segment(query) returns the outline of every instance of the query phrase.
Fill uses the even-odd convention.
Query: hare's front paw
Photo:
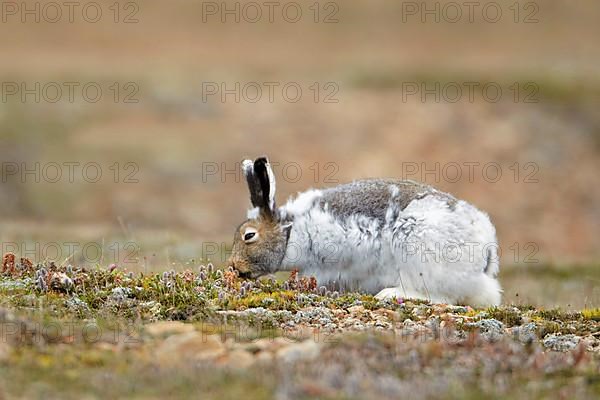
[[[389,288],[385,288],[375,295],[375,298],[380,299],[378,300],[395,299],[403,298],[405,297],[403,293],[399,287],[391,287]]]

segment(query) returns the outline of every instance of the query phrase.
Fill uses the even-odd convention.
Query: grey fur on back
[[[338,217],[345,218],[355,215],[362,215],[370,218],[374,218],[384,222],[387,210],[391,205],[396,205],[399,211],[404,210],[413,200],[431,196],[445,200],[450,208],[454,208],[457,200],[449,194],[439,191],[428,185],[408,180],[400,180],[399,179],[365,179],[325,189],[318,201],[320,207],[331,212]]]

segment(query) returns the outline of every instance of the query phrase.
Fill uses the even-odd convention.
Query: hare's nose
[[[244,272],[237,270],[238,271],[238,275],[240,278],[247,279],[251,279],[252,277],[252,276],[251,272],[247,271],[248,272]]]

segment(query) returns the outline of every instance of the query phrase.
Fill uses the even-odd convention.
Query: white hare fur
[[[275,179],[266,159],[258,159],[265,161],[268,174],[264,174],[263,193],[265,200],[249,210],[247,223],[260,220],[266,208],[270,207],[277,224],[287,227],[287,240],[281,248],[283,253],[278,261],[269,261],[263,272],[298,269],[302,275],[315,276],[318,282],[345,290],[356,290],[374,294],[380,299],[401,298],[423,299],[438,303],[463,304],[486,306],[500,304],[502,291],[496,278],[499,268],[495,228],[487,215],[468,203],[426,185],[415,182],[390,179],[368,179],[321,190],[309,190],[298,195],[279,208],[275,207]],[[245,174],[252,174],[252,164],[245,161]],[[239,251],[234,239],[233,260]]]

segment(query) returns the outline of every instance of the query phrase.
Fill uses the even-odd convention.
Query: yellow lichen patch
[[[581,313],[584,318],[588,320],[599,321],[600,321],[600,308],[596,308],[592,309],[584,309]]]

